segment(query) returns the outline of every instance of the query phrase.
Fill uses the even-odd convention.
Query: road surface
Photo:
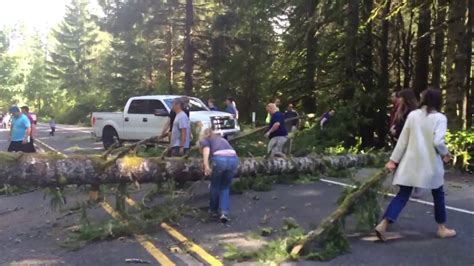
[[[281,228],[284,218],[293,217],[306,230],[317,224],[337,206],[336,202],[345,185],[352,182],[347,179],[326,178],[319,182],[297,185],[275,185],[271,191],[263,192],[248,191],[241,195],[232,195],[232,220],[230,224],[224,225],[190,217],[184,218],[177,224],[169,225],[173,230],[194,243],[203,252],[171,252],[172,248],[179,244],[176,235],[168,233],[157,224],[157,230],[143,238],[130,237],[92,243],[77,251],[69,251],[58,245],[66,238],[68,228],[79,223],[80,215],[72,215],[60,218],[65,214],[51,211],[49,198],[44,199],[42,190],[14,196],[0,196],[0,265],[16,264],[21,265],[131,265],[124,261],[132,257],[148,261],[153,265],[166,264],[166,259],[177,265],[218,265],[211,259],[215,257],[226,265],[237,263],[223,261],[224,243],[230,243],[243,248],[255,248],[265,243],[268,239],[251,237],[261,227]],[[321,263],[328,265],[474,265],[474,176],[468,176],[446,181],[448,212],[448,223],[457,230],[458,236],[453,239],[440,240],[435,237],[435,226],[430,196],[428,192],[418,201],[409,203],[393,229],[401,233],[402,238],[386,243],[376,243],[371,234],[359,234],[348,230],[352,251],[329,262]],[[50,147],[66,154],[77,152],[101,152],[101,144],[90,137],[90,128],[58,125],[55,137],[48,137],[48,127],[39,124],[36,138]],[[200,183],[195,190],[196,196],[186,204],[203,209],[207,206],[207,183]],[[87,199],[87,190],[83,189],[70,188],[67,194],[68,206],[80,201]],[[96,221],[112,219],[106,208],[99,206],[88,211],[89,219]],[[3,129],[0,133],[0,150],[7,150],[7,132]],[[373,173],[374,169],[362,169],[357,174],[356,179],[361,179]],[[315,265],[312,261],[287,262],[286,265]],[[138,193],[131,196],[138,202],[142,194]],[[256,265],[254,261],[242,265]],[[106,200],[113,206],[113,199]],[[386,206],[388,197],[382,205]],[[144,186],[145,191],[151,186]]]

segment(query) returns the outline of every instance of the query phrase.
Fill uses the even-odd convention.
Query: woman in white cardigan
[[[395,171],[393,184],[399,186],[399,191],[395,198],[393,198],[386,210],[383,220],[376,226],[375,231],[380,240],[386,241],[385,233],[390,223],[394,222],[408,201],[414,187],[423,188],[432,190],[434,205],[435,219],[438,225],[437,235],[442,238],[454,237],[456,234],[455,230],[449,229],[445,226],[446,218],[446,212],[443,187],[444,181],[444,166],[443,162],[447,163],[451,160],[451,156],[445,144],[445,136],[447,129],[447,118],[443,114],[438,112],[442,104],[442,98],[441,91],[433,89],[429,89],[422,92],[421,108],[411,112],[408,117],[402,131],[396,146],[389,161],[386,166],[391,172]]]

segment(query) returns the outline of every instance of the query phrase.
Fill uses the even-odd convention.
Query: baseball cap
[[[12,106],[11,108],[10,106],[9,112],[11,113],[20,112],[20,109],[16,106]]]

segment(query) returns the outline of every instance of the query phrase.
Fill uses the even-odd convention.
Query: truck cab
[[[154,96],[145,96],[133,97],[128,100],[125,106],[123,113],[119,112],[113,113],[96,112],[92,114],[91,122],[94,130],[93,134],[102,139],[105,148],[110,147],[115,141],[137,141],[149,138],[160,134],[167,123],[173,100],[178,97],[183,97],[176,95],[156,95]],[[229,113],[214,111],[210,111],[199,98],[189,97],[190,119],[192,123],[200,121],[203,125],[203,128],[212,128],[215,133],[221,135],[231,135],[239,132],[240,128],[236,120]]]

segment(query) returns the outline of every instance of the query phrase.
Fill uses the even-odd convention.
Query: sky
[[[68,2],[67,0],[0,0],[0,27],[5,26],[13,26],[19,23],[24,23],[29,28],[36,29],[44,33],[46,32],[63,18],[65,11],[65,7]]]

